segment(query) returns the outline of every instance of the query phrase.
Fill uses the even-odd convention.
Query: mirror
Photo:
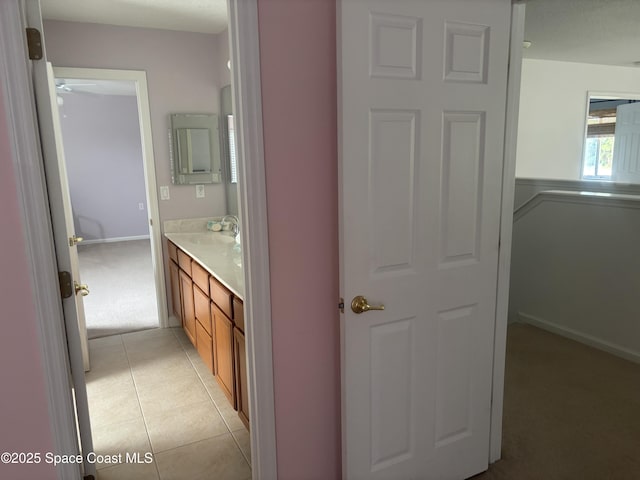
[[[583,153],[582,176],[583,180],[598,180],[637,183],[638,177],[635,167],[639,157],[640,149],[635,145],[640,137],[640,123],[635,119],[640,119],[640,103],[636,94],[604,94],[589,92],[588,99],[584,149]]]
[[[170,147],[172,184],[195,184],[218,183],[222,182],[219,141],[219,133],[218,116],[214,114],[171,114],[171,143]]]

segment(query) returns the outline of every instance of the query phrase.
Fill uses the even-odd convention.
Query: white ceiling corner
[[[226,0],[41,0],[42,15],[44,19],[69,21],[149,28],[216,34],[224,31],[227,27],[228,21]]]
[[[523,54],[525,58],[532,58],[608,65],[633,66],[635,61],[640,61],[640,0],[526,0],[525,39],[533,43]]]
[[[524,51],[525,58],[529,58],[627,66],[631,66],[640,59],[640,0],[526,0],[525,38],[532,42],[532,46]],[[207,33],[221,33],[228,25],[226,0],[41,0],[44,19],[60,20]]]

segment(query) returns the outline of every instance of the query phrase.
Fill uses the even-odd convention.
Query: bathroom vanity
[[[209,232],[205,230],[201,232],[182,233],[165,233],[168,242],[169,264],[173,314],[179,319],[186,334],[213,375],[245,425],[249,429],[249,415],[245,350],[244,319],[244,286],[240,247],[233,236],[223,232]]]

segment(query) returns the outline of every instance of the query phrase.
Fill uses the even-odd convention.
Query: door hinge
[[[344,298],[341,297],[339,302],[338,307],[341,313],[344,313]]]
[[[149,222],[150,226],[153,226],[153,220],[151,219],[149,219]]]
[[[26,30],[28,50],[28,55],[30,60],[40,60],[43,58],[43,54],[42,39],[39,29],[27,27]]]
[[[87,475],[83,477],[83,480],[95,480],[95,477],[92,475]]]
[[[63,299],[71,297],[73,294],[74,289],[72,283],[71,275],[68,271],[59,272],[59,278],[60,292]]]

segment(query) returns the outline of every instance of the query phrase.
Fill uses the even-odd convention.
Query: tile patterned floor
[[[99,480],[163,480],[204,479],[247,480],[251,478],[249,434],[181,328],[150,330],[95,339],[90,341],[91,370],[86,376],[95,453],[101,455],[113,455],[139,452],[141,459],[149,452],[154,460],[150,463],[97,464]]]

